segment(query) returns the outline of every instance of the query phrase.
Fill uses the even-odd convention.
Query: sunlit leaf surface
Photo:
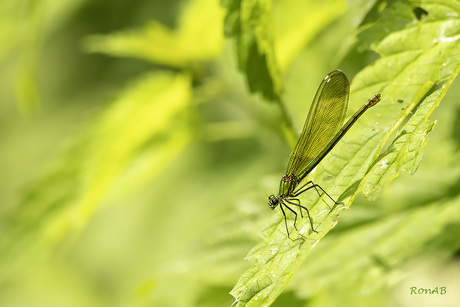
[[[0,108],[0,306],[228,306],[233,303],[238,306],[425,306],[430,298],[440,306],[457,306],[460,270],[455,255],[459,255],[460,109],[458,74],[459,66],[460,5],[458,1],[320,1],[218,0],[109,2],[53,1],[0,1],[0,90],[2,97]],[[337,205],[314,192],[302,194],[301,203],[309,208],[317,234],[311,232],[307,217],[297,219],[298,233],[293,227],[294,215],[287,215],[292,238],[287,238],[282,214],[267,207],[267,196],[276,192],[319,82],[334,69],[342,69],[352,82],[347,118],[376,93],[382,93],[382,101],[366,112],[309,177],[344,205]],[[448,296],[410,296],[410,286],[430,287],[434,284],[447,287]]]

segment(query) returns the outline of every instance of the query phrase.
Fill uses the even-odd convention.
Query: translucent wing
[[[349,83],[345,74],[339,70],[335,70],[326,76],[320,85],[318,89],[312,104],[302,132],[290,159],[286,173],[288,175],[294,175],[298,177],[302,171],[308,165],[318,156],[339,130],[343,122],[347,107],[349,95]],[[312,170],[308,170],[304,175],[308,174]]]

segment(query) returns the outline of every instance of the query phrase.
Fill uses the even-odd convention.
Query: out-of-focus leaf
[[[27,45],[31,42],[36,42],[41,43],[44,37],[49,34],[61,24],[76,10],[87,0],[79,0],[59,1],[55,0],[49,1],[43,1],[39,0],[21,5],[14,1],[4,1],[0,2],[0,42],[4,42],[0,46],[0,63],[13,52],[18,49],[25,52],[33,52],[37,49],[28,49],[33,46],[35,45]]]
[[[150,22],[144,29],[127,31],[106,35],[94,35],[87,38],[84,45],[88,51],[110,54],[116,56],[123,56],[144,59],[152,62],[175,67],[186,67],[197,61],[211,60],[217,56],[221,50],[223,39],[223,10],[217,0],[192,0],[185,8],[179,20],[179,26],[177,30],[173,30],[155,21]]]
[[[423,145],[425,136],[431,130],[431,124],[424,118],[430,114],[459,71],[460,59],[460,45],[457,33],[460,31],[460,24],[457,19],[450,17],[459,15],[460,7],[451,2],[449,14],[439,14],[446,11],[445,6],[422,1],[421,5],[428,13],[428,17],[419,22],[407,22],[407,27],[387,34],[372,47],[383,56],[373,65],[365,69],[353,79],[350,112],[352,112],[369,97],[376,93],[382,93],[383,100],[365,115],[358,122],[316,170],[309,179],[318,182],[323,177],[334,176],[334,180],[322,185],[332,197],[343,202],[346,206],[327,207],[327,198],[320,200],[314,194],[301,196],[302,203],[308,204],[315,228],[319,233],[311,233],[307,217],[297,222],[299,234],[291,234],[292,239],[287,238],[281,213],[277,214],[272,221],[262,232],[263,241],[254,247],[247,257],[255,265],[242,276],[231,293],[236,299],[236,306],[257,306],[270,304],[280,293],[309,252],[324,235],[335,225],[337,216],[342,209],[349,206],[354,198],[360,190],[360,183],[369,170],[378,160],[379,153],[391,135],[410,114],[434,85],[449,80],[443,89],[434,93],[426,99],[427,109],[422,105],[418,115],[426,113],[426,116],[416,117],[408,124],[407,130],[421,121],[420,128],[413,130],[416,136],[422,134],[423,140],[414,141],[410,138],[397,140],[407,143],[395,145],[393,149],[413,148],[414,144]],[[420,148],[412,170],[420,160]],[[401,172],[403,168],[395,166],[394,174]],[[379,188],[388,182],[387,178]],[[400,157],[408,157],[402,153]]]
[[[285,71],[291,63],[312,39],[333,21],[343,14],[346,8],[346,3],[342,0],[317,1],[313,0],[298,0],[294,1],[280,1],[274,4],[274,12],[276,24],[275,32],[276,36],[275,52],[279,65],[281,71]]]
[[[134,166],[136,162],[143,161],[143,169],[134,172],[137,183],[144,177],[152,178],[188,144],[191,138],[191,131],[187,117],[191,91],[191,81],[187,75],[154,74],[145,77],[128,88],[79,140],[45,176],[30,189],[18,207],[2,220],[2,231],[5,235],[0,238],[0,248],[2,252],[2,264],[7,264],[20,255],[27,255],[31,247],[46,243],[57,244],[72,234],[80,234],[93,214],[114,187],[118,179]],[[117,185],[121,191],[130,187]],[[149,157],[144,156],[145,151],[150,153]]]
[[[14,1],[1,1],[0,6],[0,63],[12,56],[15,61],[15,72],[13,77],[15,84],[15,93],[19,109],[25,114],[32,114],[40,108],[40,92],[37,81],[40,56],[42,49],[43,40],[75,10],[77,9],[84,0],[72,0],[70,1],[34,1],[21,5]],[[49,2],[53,2],[51,6]]]
[[[276,62],[272,15],[272,5],[271,0],[250,0],[246,1],[232,0],[228,0],[223,2],[227,9],[227,15],[225,19],[225,31],[227,35],[235,39],[237,51],[239,69],[245,74],[249,88],[251,92],[259,92],[264,97],[269,100],[279,100],[282,84],[280,71]]]

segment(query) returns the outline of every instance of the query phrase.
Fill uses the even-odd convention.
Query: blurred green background
[[[235,299],[228,294],[250,263],[243,258],[260,239],[257,234],[275,213],[267,208],[267,196],[277,191],[278,181],[284,171],[290,151],[288,136],[280,127],[280,106],[249,92],[243,73],[238,72],[235,43],[223,36],[225,10],[217,0],[125,1],[16,1],[0,1],[0,142],[0,306],[229,306]],[[437,223],[438,208],[459,203],[460,86],[457,80],[431,118],[438,121],[430,136],[418,173],[397,178],[372,203],[359,196],[348,212],[342,213],[337,227],[317,245],[274,306],[431,306],[432,301],[448,307],[459,301],[460,277],[459,211],[446,214],[452,219],[433,229],[427,226]],[[382,2],[348,1],[298,1],[273,1],[275,39],[283,81],[282,100],[297,132],[302,125],[319,82],[333,69],[342,68],[350,79],[379,55],[360,47],[352,37]],[[356,234],[359,238],[373,230],[382,235],[376,248],[392,252],[391,259],[375,258],[371,265],[343,266],[340,262],[327,267],[327,256],[344,263],[353,258],[353,245],[336,244]],[[380,221],[392,221],[421,215],[412,231],[425,240],[398,240],[398,229],[379,225]],[[448,296],[408,296],[409,287],[447,287]],[[365,252],[372,256],[376,252],[370,246]],[[323,264],[314,266],[318,258],[325,259]]]

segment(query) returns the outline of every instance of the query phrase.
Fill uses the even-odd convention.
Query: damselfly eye
[[[273,195],[270,195],[269,198],[268,204],[271,209],[273,210],[278,205],[279,201],[279,199]]]

